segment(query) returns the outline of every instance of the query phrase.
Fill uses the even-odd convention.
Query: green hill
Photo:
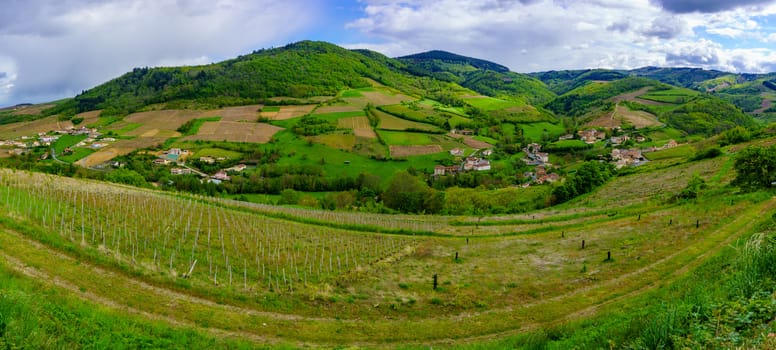
[[[550,91],[544,83],[528,75],[511,72],[507,67],[485,60],[463,56],[442,51],[430,51],[423,53],[401,57],[397,59],[407,64],[406,71],[415,75],[432,77],[442,80],[455,82],[466,88],[487,96],[513,100],[519,100],[536,105],[542,105],[556,96]]]
[[[273,97],[306,98],[317,96],[334,96],[340,91],[350,88],[361,88],[371,86],[367,78],[413,93],[436,89],[443,85],[427,79],[424,83],[418,83],[420,79],[401,74],[396,69],[400,63],[374,52],[352,51],[324,42],[303,41],[280,48],[263,50],[218,63],[203,66],[152,68],[138,68],[120,77],[82,93],[53,111],[53,113],[78,113],[91,110],[102,109],[104,115],[124,115],[154,104],[169,104],[176,101],[179,106],[187,103],[215,107],[258,103]]]

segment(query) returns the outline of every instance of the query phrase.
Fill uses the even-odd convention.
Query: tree
[[[756,189],[773,187],[776,182],[776,145],[766,148],[755,146],[748,147],[738,153],[735,159],[734,167],[737,172],[737,176],[733,182],[733,184],[738,186],[745,190],[751,191]]]
[[[426,211],[426,205],[430,198],[438,199],[434,194],[432,189],[428,185],[406,172],[402,171],[395,174],[389,185],[383,195],[383,204],[389,208],[404,212],[418,213]],[[438,203],[434,200],[431,200],[434,204]]]
[[[134,186],[142,187],[147,185],[147,184],[143,176],[139,173],[133,170],[123,169],[117,169],[109,173],[105,176],[105,180],[112,182],[126,184]]]

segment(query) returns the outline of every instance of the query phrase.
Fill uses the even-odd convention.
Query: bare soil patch
[[[405,101],[410,101],[413,99],[411,97],[401,94],[390,95],[382,92],[373,91],[360,92],[365,98],[373,104],[377,106],[398,104]]]
[[[623,123],[629,123],[633,125],[638,129],[648,127],[664,125],[657,119],[656,116],[645,111],[634,111],[622,106],[616,105],[614,111],[606,114],[586,124],[588,126],[611,128],[622,126]]]
[[[344,118],[338,119],[338,126],[342,128],[346,128],[353,129],[355,136],[370,138],[377,138],[376,134],[370,125],[367,117],[351,117],[349,118]]]
[[[462,138],[464,143],[465,144],[470,147],[478,149],[492,148],[494,146],[486,142],[474,139],[472,136],[467,136],[455,134],[447,134],[450,136],[456,138]]]
[[[214,111],[214,115],[220,116],[222,121],[248,121],[253,122],[258,118],[259,114],[258,110],[263,106],[261,105],[247,105],[245,106],[229,107],[221,109]]]
[[[279,112],[274,116],[273,120],[283,120],[290,119],[303,116],[312,112],[316,105],[302,105],[298,106],[281,106]]]
[[[422,155],[439,153],[442,152],[442,147],[439,145],[421,145],[399,146],[395,146],[393,145],[389,147],[391,156],[394,157],[402,157]]]
[[[52,116],[32,121],[8,124],[4,125],[0,125],[0,139],[10,139],[26,135],[29,136],[39,132],[48,132],[67,128],[74,125],[69,121],[58,121],[56,116]]]
[[[220,121],[218,122],[207,122],[202,125],[197,135],[188,136],[183,139],[186,140],[220,141],[224,140],[232,142],[268,143],[272,136],[283,128],[264,123],[237,122],[229,121]]]
[[[351,105],[336,105],[334,106],[324,106],[319,108],[315,110],[315,114],[335,113],[342,112],[351,112],[360,111],[364,109],[357,106]]]

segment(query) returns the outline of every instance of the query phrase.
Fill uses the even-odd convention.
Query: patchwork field
[[[348,118],[342,118],[338,119],[338,126],[341,128],[345,128],[352,129],[356,137],[374,138],[378,137],[370,125],[367,117],[350,117]]]
[[[197,134],[184,137],[183,140],[223,141],[224,140],[232,142],[242,142],[265,143],[269,142],[273,135],[279,131],[283,130],[283,128],[264,123],[224,121],[223,120],[216,122],[205,122],[200,128]]]

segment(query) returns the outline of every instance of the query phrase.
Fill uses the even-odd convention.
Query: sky
[[[209,64],[264,48],[276,47],[302,40],[323,40],[348,48],[368,48],[393,57],[433,50],[442,50],[497,62],[517,72],[595,68],[631,69],[646,66],[694,67],[735,72],[761,73],[776,71],[776,0],[361,0],[0,0],[0,106],[45,102],[73,96],[138,67]]]

